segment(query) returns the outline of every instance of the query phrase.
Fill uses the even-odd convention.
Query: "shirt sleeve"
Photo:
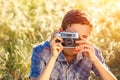
[[[37,78],[40,74],[42,70],[45,65],[44,62],[41,57],[42,57],[41,54],[42,56],[43,46],[40,45],[34,48],[33,49],[31,61],[31,68],[30,73],[30,77]]]
[[[95,48],[95,53],[98,58],[105,68],[108,69],[107,64],[106,66],[105,61],[100,50],[97,48]],[[92,65],[92,69],[93,71],[96,75],[97,76],[100,78],[100,75],[98,71],[95,67],[96,66]]]

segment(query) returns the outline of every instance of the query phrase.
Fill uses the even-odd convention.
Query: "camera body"
[[[77,46],[77,44],[75,42],[79,37],[78,33],[74,32],[62,32],[54,34],[57,36],[60,36],[63,40],[62,44],[64,48],[73,48]]]

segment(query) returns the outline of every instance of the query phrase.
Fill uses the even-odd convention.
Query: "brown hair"
[[[82,12],[84,11],[78,10],[71,10],[69,11],[68,11],[66,15],[64,17],[62,21],[62,25],[60,26],[64,29],[62,30],[66,30],[68,25],[70,25],[74,23],[77,23],[85,25],[90,25],[91,28],[92,26],[87,18],[86,14],[84,13]]]

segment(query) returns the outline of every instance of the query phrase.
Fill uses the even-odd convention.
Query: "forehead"
[[[76,24],[71,24],[71,26],[68,26],[66,30],[66,31],[71,32],[76,32],[82,35],[89,35],[91,31],[91,27],[88,25]]]

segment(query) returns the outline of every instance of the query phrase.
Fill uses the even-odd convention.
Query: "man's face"
[[[79,40],[87,40],[89,37],[91,31],[91,27],[88,25],[83,25],[79,24],[75,23],[77,24],[71,24],[71,26],[66,29],[66,32],[77,32],[79,35]],[[65,55],[74,55],[78,54],[79,51],[77,50],[74,49],[76,48],[64,48],[63,52],[64,52]]]

